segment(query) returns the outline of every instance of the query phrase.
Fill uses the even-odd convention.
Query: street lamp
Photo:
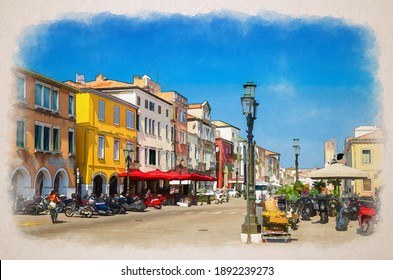
[[[295,156],[295,161],[296,177],[296,181],[295,183],[297,184],[299,179],[298,172],[298,157],[300,153],[300,148],[299,144],[300,140],[298,139],[293,139],[293,145]]]
[[[239,191],[238,182],[239,168],[236,168],[236,186],[235,190],[238,191]]]
[[[258,104],[255,99],[255,93],[256,85],[252,82],[247,82],[244,86],[244,94],[241,98],[243,113],[246,117],[247,123],[248,153],[248,160],[249,162],[248,167],[247,194],[247,214],[245,218],[245,222],[242,226],[242,233],[247,235],[247,244],[251,244],[251,234],[258,234],[257,223],[257,219],[254,204],[255,206],[255,196],[254,192],[255,180],[255,154],[254,150],[255,146],[255,143],[253,143],[253,127],[256,116]]]
[[[131,143],[127,143],[125,149],[123,149],[124,155],[126,161],[127,167],[127,190],[129,193],[130,189],[130,168],[133,158],[133,152],[134,154],[133,146]]]

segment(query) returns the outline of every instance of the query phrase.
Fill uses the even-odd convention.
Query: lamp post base
[[[251,244],[258,244],[262,243],[262,237],[261,233],[257,233],[259,234],[250,234],[250,240]],[[248,234],[246,233],[241,233],[240,236],[241,242],[244,243],[248,243]]]

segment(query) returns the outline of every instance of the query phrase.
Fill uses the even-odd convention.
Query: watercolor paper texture
[[[245,120],[241,111],[240,98],[243,93],[242,85],[251,78],[257,85],[257,99],[260,104],[259,113],[254,132],[255,140],[265,147],[281,154],[281,164],[284,168],[293,166],[292,138],[302,139],[300,163],[304,168],[323,167],[323,142],[334,137],[341,146],[346,137],[351,137],[356,126],[373,125],[383,127],[386,139],[383,176],[386,181],[383,202],[383,212],[388,213],[389,182],[391,146],[391,121],[392,84],[389,78],[392,72],[392,23],[389,16],[393,6],[389,1],[343,1],[331,3],[324,1],[267,1],[262,4],[257,1],[248,1],[246,6],[237,1],[226,1],[224,5],[218,1],[164,1],[157,6],[154,1],[120,1],[114,4],[104,1],[69,1],[62,3],[51,1],[20,2],[2,1],[1,49],[1,77],[4,87],[1,119],[5,132],[12,129],[10,100],[13,78],[9,67],[16,64],[60,81],[74,80],[76,73],[83,74],[89,82],[102,72],[109,79],[131,82],[134,75],[148,75],[166,90],[175,90],[187,97],[190,104],[208,100],[212,108],[212,119],[224,121],[241,128],[245,136]],[[298,248],[302,259],[325,258],[392,259],[392,244],[389,240],[392,218],[387,215],[375,236],[368,238],[373,245],[367,248],[355,243],[339,248],[340,256],[335,255],[338,248],[326,248],[315,253],[314,248]],[[4,212],[1,257],[8,259],[39,259],[41,242],[19,234],[9,214]],[[269,256],[262,254],[262,248],[246,248],[234,254],[228,246],[217,253],[213,250],[196,248],[181,245],[181,250],[169,250],[168,258],[241,258],[277,258],[281,254],[295,259],[298,254],[281,246]],[[94,259],[102,251],[108,252],[104,258],[128,258],[127,248],[112,251],[104,246],[92,249],[85,257]],[[9,182],[8,157],[2,156],[1,178],[6,193]],[[10,150],[15,148],[2,136],[2,146]],[[72,255],[65,248],[64,259]]]

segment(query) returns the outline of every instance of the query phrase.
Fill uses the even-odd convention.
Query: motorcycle
[[[144,205],[148,207],[153,207],[157,209],[161,209],[162,207],[162,200],[158,198],[154,198],[150,195],[149,195],[145,198]]]
[[[323,224],[329,223],[328,222],[328,196],[325,194],[321,194],[317,196],[314,201],[314,209],[319,212],[320,219],[320,223]]]
[[[92,207],[88,204],[82,204],[82,202],[79,198],[78,200],[78,196],[74,196],[73,198],[73,202],[68,206],[66,207],[65,214],[68,217],[72,217],[76,214],[77,214],[83,217],[91,218],[93,215],[93,211]]]
[[[299,198],[296,203],[297,204],[299,205],[299,210],[298,210],[303,221],[304,220],[310,220],[310,218],[316,216],[316,211],[314,208],[314,201],[312,197],[310,196],[303,196]]]
[[[374,226],[376,222],[376,212],[375,201],[370,197],[362,197],[359,199],[360,205],[361,205],[359,210],[358,221],[360,228],[360,234],[366,236],[371,234],[373,230]]]
[[[25,200],[23,196],[24,195],[19,194],[16,198],[13,207],[13,213],[16,214],[20,213],[34,215],[38,214],[40,211],[36,201],[34,200]]]
[[[331,217],[336,217],[338,213],[339,203],[340,205],[338,198],[334,195],[329,195],[328,202],[328,215]]]
[[[109,216],[107,215],[112,215],[113,213],[106,204],[105,202],[98,198],[90,197],[88,200],[88,204],[92,207],[93,213],[93,214],[100,215]]]
[[[147,207],[142,200],[138,199],[139,198],[135,198],[130,201],[128,202],[130,203],[124,202],[122,205],[121,203],[121,207],[126,211],[135,212],[144,212]]]
[[[349,221],[348,206],[350,202],[349,198],[344,197],[342,202],[338,209],[338,210],[336,218],[336,225],[335,229],[338,231],[346,231],[349,223]]]
[[[125,214],[126,211],[124,207],[122,207],[122,203],[123,205],[125,201],[123,197],[123,199],[118,199],[112,198],[109,196],[105,198],[105,202],[108,207],[109,210],[113,212],[113,214]]]
[[[222,204],[224,200],[224,197],[222,193],[220,192],[216,192],[215,196],[216,198],[215,204]]]
[[[354,221],[358,220],[359,213],[360,209],[360,205],[359,198],[356,196],[351,196],[353,197],[349,197],[348,212],[348,214],[349,220]]]

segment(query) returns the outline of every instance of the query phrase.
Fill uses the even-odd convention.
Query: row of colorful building
[[[124,151],[127,145],[133,151],[132,156],[131,169],[146,172],[158,169],[164,172],[173,170],[179,173],[200,173],[218,178],[216,182],[205,182],[203,186],[208,188],[217,187],[240,188],[244,182],[247,141],[240,137],[240,129],[222,121],[211,121],[211,106],[207,100],[197,104],[189,104],[186,97],[175,91],[162,91],[161,86],[147,76],[134,76],[132,83],[110,80],[100,73],[94,81],[86,82],[83,75],[76,75],[76,81],[61,82],[30,70],[19,67],[14,67],[16,82],[15,91],[15,108],[13,116],[16,120],[15,134],[11,138],[17,149],[10,155],[9,172],[11,180],[10,192],[19,193],[27,197],[46,194],[53,189],[68,196],[76,192],[83,194],[118,194],[129,188],[138,194],[148,187],[157,192],[164,192],[181,187],[182,191],[191,192],[190,182],[186,181],[175,182],[165,181],[145,182],[132,180],[129,185],[120,175],[128,170]],[[278,182],[280,170],[279,161],[281,155],[256,145],[256,181]]]

